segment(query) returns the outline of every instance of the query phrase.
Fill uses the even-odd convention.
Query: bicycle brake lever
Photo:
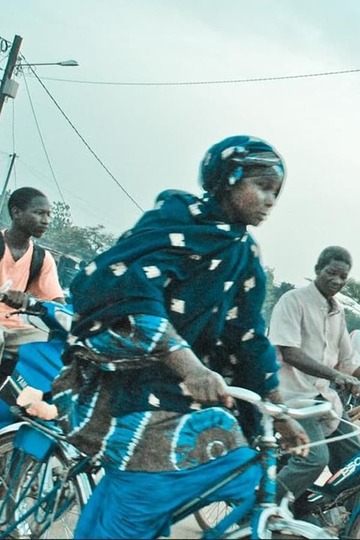
[[[30,403],[25,406],[15,405],[10,406],[9,408],[11,413],[15,416],[20,418],[25,416],[31,418],[28,414],[27,412],[27,408],[30,407],[31,404]]]
[[[22,309],[18,309],[20,310],[16,310],[12,312],[10,312],[5,314],[5,318],[10,318],[12,316],[21,314],[25,314],[25,311]]]

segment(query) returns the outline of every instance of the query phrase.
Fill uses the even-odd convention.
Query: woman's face
[[[244,225],[250,225],[257,226],[267,218],[276,203],[277,198],[284,180],[275,173],[268,172],[264,175],[264,169],[257,169],[258,172],[252,172],[252,176],[247,176],[238,182],[233,186],[227,188],[221,204],[230,222],[240,223]]]

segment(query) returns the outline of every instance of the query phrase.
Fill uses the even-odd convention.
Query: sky
[[[7,100],[0,115],[0,187],[4,184],[11,154],[18,154],[8,185],[11,190],[30,185],[44,191],[51,201],[63,201],[69,204],[75,224],[81,226],[105,225],[106,230],[118,236],[138,219],[144,210],[151,208],[158,193],[166,189],[179,189],[199,193],[198,168],[205,151],[214,143],[228,136],[245,134],[263,138],[275,146],[285,159],[287,174],[286,184],[278,203],[268,221],[251,231],[261,246],[263,264],[274,269],[276,280],[300,284],[307,278],[312,278],[314,265],[321,250],[329,245],[340,245],[348,248],[355,260],[351,276],[360,281],[360,244],[358,237],[360,186],[359,134],[360,128],[360,72],[335,75],[262,81],[207,84],[155,84],[259,79],[360,69],[360,1],[354,0],[268,0],[108,0],[1,0],[0,36],[11,42],[16,34],[23,37],[20,52],[29,63],[51,63],[74,58],[79,67],[41,66],[34,68],[43,85],[28,69],[14,79],[20,84],[16,98]],[[0,68],[4,69],[7,61],[6,53],[0,53]]]

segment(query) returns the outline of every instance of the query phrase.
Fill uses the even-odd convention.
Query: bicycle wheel
[[[0,434],[0,500],[3,498],[7,488],[7,480],[9,476],[9,472],[11,464],[11,458],[13,450],[13,441],[16,431],[17,430]]]
[[[310,524],[304,524],[295,520],[288,522],[276,519],[270,521],[267,529],[265,532],[266,536],[264,537],[273,540],[292,540],[336,538],[319,527],[315,527]],[[194,513],[195,518],[202,530],[206,531],[217,525],[220,520],[230,513],[235,503],[233,502],[215,502]],[[233,538],[239,538],[246,540],[250,540],[250,530],[248,525],[239,526],[235,524],[227,530],[227,533],[231,533]],[[358,535],[360,531],[360,515],[357,524],[359,528],[357,529]],[[351,536],[351,533],[348,537],[355,538],[360,538],[360,536]]]
[[[347,537],[350,538],[356,539],[360,539],[360,515],[358,515],[355,519],[350,528],[348,532],[347,530]]]
[[[42,538],[63,539],[72,538],[74,529],[81,511],[92,491],[92,479],[87,473],[81,472],[67,481],[63,481],[64,475],[69,468],[70,462],[66,454],[66,450],[60,443],[45,462],[39,461],[21,450],[15,449],[11,453],[11,465],[8,469],[8,476],[6,496],[3,502],[0,522],[3,533],[0,538],[17,538],[38,539]]]
[[[221,501],[219,502],[215,502],[208,505],[195,512],[193,514],[197,523],[202,530],[206,531],[215,526],[219,521],[225,517],[230,513],[234,503]]]

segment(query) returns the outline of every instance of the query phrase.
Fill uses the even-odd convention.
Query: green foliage
[[[51,221],[49,227],[49,232],[59,231],[58,230],[72,227],[72,221],[70,211],[70,207],[68,204],[61,202],[56,202],[52,204],[51,213]]]
[[[351,331],[355,329],[360,329],[360,315],[359,315],[350,310],[346,308],[343,310],[345,311],[345,315],[346,325],[349,332],[353,332]]]
[[[352,278],[350,278],[347,283],[344,287],[341,292],[347,296],[351,298],[360,304],[360,282],[359,282]]]
[[[347,283],[343,288],[341,292],[358,303],[360,304],[360,282],[356,281],[354,278],[350,278]],[[360,315],[349,309],[345,307],[345,318],[347,327],[349,332],[355,329],[360,329]]]
[[[2,209],[0,215],[0,231],[9,227],[11,223],[11,220],[9,215],[7,206],[10,195],[11,193],[12,192],[8,191],[5,193],[5,197]]]
[[[83,260],[88,261],[92,260],[95,256],[104,251],[115,242],[115,237],[106,231],[103,225],[99,225],[88,227],[79,227],[72,224],[72,222],[69,205],[61,202],[56,202],[52,208],[52,218],[51,223],[47,232],[42,239],[42,243],[66,255],[71,255]]]
[[[296,287],[292,284],[287,282],[281,282],[277,285],[275,282],[274,269],[269,268],[265,268],[267,278],[266,291],[266,295],[263,307],[263,315],[268,327],[270,320],[272,311],[275,305],[283,294],[290,290],[294,289]]]

